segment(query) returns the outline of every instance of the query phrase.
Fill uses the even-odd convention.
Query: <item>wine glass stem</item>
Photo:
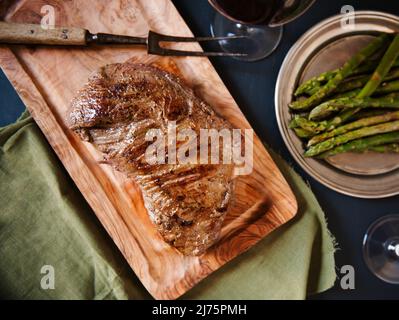
[[[399,257],[399,243],[392,243],[388,245],[388,250],[394,254],[398,259]]]

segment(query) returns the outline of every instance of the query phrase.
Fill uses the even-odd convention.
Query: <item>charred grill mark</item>
[[[176,219],[178,223],[182,226],[189,226],[193,224],[193,221],[185,220],[177,216],[176,215]]]

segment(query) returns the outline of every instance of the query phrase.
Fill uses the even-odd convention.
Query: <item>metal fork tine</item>
[[[159,36],[159,41],[168,42],[194,42],[215,41],[230,40],[239,39],[243,39],[248,37],[244,36],[238,36],[218,37],[185,37],[165,36],[161,36],[160,38]]]
[[[191,51],[186,51],[170,49],[161,48],[162,50],[156,54],[160,54],[166,56],[221,56],[238,57],[242,57],[247,55],[248,54],[238,53],[217,52],[211,52]]]
[[[228,36],[224,37],[196,37],[192,38],[194,42],[195,41],[197,42],[206,41],[215,41],[228,40],[241,39],[248,38],[245,36]]]
[[[216,52],[187,51],[171,49],[165,48],[160,46],[160,42],[192,42],[220,40],[234,39],[247,38],[244,36],[220,37],[183,37],[171,36],[165,35],[150,31],[148,37],[148,53],[169,56],[225,56],[236,57],[245,56],[248,54],[238,53]]]
[[[212,41],[217,41],[226,40],[239,39],[248,38],[245,36],[238,36],[216,37],[193,37],[175,36],[165,35],[150,31],[148,37],[149,39],[154,38],[158,40],[158,41],[169,42],[191,42]]]

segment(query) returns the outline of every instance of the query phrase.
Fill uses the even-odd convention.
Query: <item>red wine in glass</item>
[[[228,52],[232,52],[247,53],[246,57],[239,57],[236,59],[251,61],[259,60],[269,55],[278,45],[282,36],[282,26],[298,17],[308,9],[316,0],[209,0],[209,2],[218,12],[211,27],[212,36],[245,36],[244,40],[236,40],[232,41],[226,40],[220,42],[221,47]]]

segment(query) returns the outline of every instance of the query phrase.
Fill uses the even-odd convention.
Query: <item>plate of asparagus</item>
[[[366,198],[379,198],[399,194],[399,17],[380,12],[368,11],[356,12],[354,25],[349,28],[342,25],[340,15],[324,20],[302,36],[292,48],[284,61],[277,81],[275,101],[277,118],[282,135],[290,152],[302,167],[312,176],[330,188],[345,194]]]

